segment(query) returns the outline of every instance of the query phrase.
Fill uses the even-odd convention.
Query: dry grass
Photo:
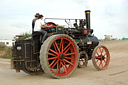
[[[11,59],[12,57],[11,53],[12,55],[11,47],[8,47],[4,45],[0,44],[0,58],[5,58],[9,59],[7,58]]]

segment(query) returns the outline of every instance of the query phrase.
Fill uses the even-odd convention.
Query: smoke
[[[77,2],[75,3],[82,5],[87,9],[89,9],[89,3],[88,5],[89,0],[73,0],[73,2]]]
[[[72,0],[75,1],[77,4],[82,5],[83,5],[85,9],[90,9],[92,11],[91,14],[91,26],[94,30],[95,34],[99,36],[101,39],[101,33],[102,35],[102,36],[106,34],[110,34],[114,36],[115,37],[120,38],[124,36],[124,37],[128,37],[128,23],[127,25],[128,13],[127,9],[128,7],[128,1],[126,0],[118,0],[114,1],[110,0]]]

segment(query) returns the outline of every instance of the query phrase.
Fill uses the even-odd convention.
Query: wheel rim
[[[95,64],[98,69],[102,70],[106,68],[107,68],[108,64],[109,64],[110,58],[109,52],[107,48],[103,46],[100,46],[96,48],[94,56],[94,60]]]
[[[77,49],[74,44],[72,40],[66,37],[60,37],[56,39],[51,43],[48,53],[48,61],[50,70],[56,75],[59,76],[63,77],[69,75],[73,70],[76,66],[77,60],[77,52],[76,48]]]

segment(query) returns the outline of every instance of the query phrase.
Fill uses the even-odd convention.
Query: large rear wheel
[[[110,60],[110,55],[108,50],[105,46],[99,45],[101,46],[97,46],[94,50],[92,56],[92,60],[94,67],[98,70],[103,70],[107,68],[109,64]]]
[[[54,35],[48,38],[45,41],[41,48],[40,55],[40,62],[45,73],[53,77],[58,78],[63,78],[68,77],[74,72],[78,65],[79,55],[78,47],[76,43],[72,38],[67,35],[63,34],[57,34],[59,35]]]

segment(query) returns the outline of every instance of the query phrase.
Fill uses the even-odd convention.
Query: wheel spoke
[[[65,57],[66,59],[70,59],[71,61],[71,58],[69,57]]]
[[[95,62],[96,64],[99,60],[98,58],[97,61]]]
[[[60,73],[61,65],[62,62],[60,60],[59,66],[58,73]]]
[[[63,48],[64,42],[63,38],[61,38],[60,47],[59,47],[61,52],[63,52]]]
[[[73,63],[69,62],[68,60],[64,59],[64,61],[68,63],[73,66],[74,66]]]
[[[103,68],[103,64],[101,60],[102,69]]]
[[[104,62],[106,63],[105,59]]]
[[[64,72],[66,72],[67,74],[67,70],[63,63],[62,62],[62,66],[64,70]]]
[[[105,57],[106,60],[108,60],[108,57]]]
[[[55,56],[57,55],[50,53],[48,53],[48,54],[48,55]]]
[[[60,50],[56,42],[57,41],[54,42],[56,47],[57,47],[59,53],[60,51]]]
[[[56,60],[57,59],[54,59],[49,66],[50,68]]]
[[[49,49],[50,51],[58,55],[58,53],[51,49]]]
[[[64,54],[67,53],[70,48],[68,48],[64,53]]]
[[[55,64],[54,62],[54,64],[51,68],[53,69],[55,66],[59,61],[58,59]]]
[[[106,51],[105,54],[103,55],[104,57],[107,53]]]
[[[62,46],[62,50],[61,50],[63,53],[64,43],[64,42],[61,43],[63,43]]]
[[[74,52],[72,53],[65,54],[65,56],[74,55],[76,53]]]
[[[55,57],[48,58],[48,60],[58,59],[57,58],[57,56]]]
[[[59,61],[57,64],[57,73],[59,73]]]
[[[98,52],[95,53],[99,56]]]
[[[100,68],[101,62],[100,60],[99,68]]]
[[[99,47],[100,53],[101,51],[101,47]]]
[[[100,60],[99,69],[101,65],[103,67],[102,61],[101,62]]]
[[[54,48],[57,53],[57,50],[55,44],[53,43]]]
[[[104,49],[102,49],[101,54],[103,53]]]
[[[72,43],[67,43],[69,44],[65,47],[63,51],[65,51],[71,44]]]
[[[67,70],[67,66],[64,60],[63,61],[63,62]]]
[[[99,59],[101,57],[95,56],[95,59]]]
[[[101,49],[101,47],[99,48],[100,50],[102,56],[102,54],[104,49]]]

